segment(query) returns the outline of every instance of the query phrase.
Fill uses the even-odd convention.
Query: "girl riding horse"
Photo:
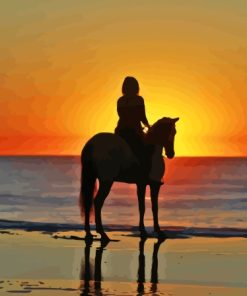
[[[125,95],[118,100],[118,107],[119,121],[114,134],[110,133],[98,133],[87,142],[84,147],[81,154],[81,162],[82,166],[81,177],[80,204],[81,212],[85,219],[85,223],[86,239],[91,240],[93,238],[90,231],[90,214],[91,208],[94,204],[95,213],[96,231],[101,235],[101,239],[105,240],[109,239],[104,230],[101,218],[101,212],[104,202],[110,191],[114,181],[129,183],[133,183],[137,185],[137,192],[140,218],[139,223],[139,229],[142,236],[146,235],[144,223],[145,203],[145,198],[146,186],[149,185],[152,205],[154,228],[155,232],[161,234],[158,218],[158,197],[161,183],[160,181],[164,174],[165,168],[162,153],[164,147],[167,158],[173,158],[175,154],[174,149],[174,141],[176,132],[175,125],[179,118],[174,119],[165,117],[159,120],[150,128],[149,125],[145,115],[144,100],[138,94],[139,88],[138,83],[133,77],[127,77],[124,82],[123,87],[123,94]],[[147,164],[145,146],[150,147],[150,168]],[[149,128],[145,136],[142,131],[141,122]],[[96,179],[99,181],[99,187],[96,193],[95,187]]]

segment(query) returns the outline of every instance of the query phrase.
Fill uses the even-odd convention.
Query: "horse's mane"
[[[168,135],[168,133],[170,130],[170,128],[172,120],[171,118],[163,117],[155,122],[150,128],[147,133],[145,137],[145,140],[149,143],[154,144],[158,144],[163,145],[165,139]]]

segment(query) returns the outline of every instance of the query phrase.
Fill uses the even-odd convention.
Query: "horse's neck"
[[[144,142],[148,145],[154,145],[163,146],[164,138],[165,140],[168,136],[168,134],[167,130],[161,127],[155,127],[157,128],[151,127],[145,135],[144,138]]]
[[[161,154],[162,156],[163,146],[161,145],[153,145],[153,151],[152,156],[155,157],[160,157]]]

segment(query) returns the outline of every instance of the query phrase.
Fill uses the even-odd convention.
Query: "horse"
[[[167,158],[171,159],[175,156],[174,143],[176,131],[175,124],[180,118],[171,118],[163,117],[151,126],[144,136],[144,147],[149,147],[151,163],[148,174],[143,173],[144,169],[126,141],[117,134],[109,133],[99,133],[95,135],[87,142],[82,150],[81,157],[81,184],[79,201],[81,213],[85,220],[84,227],[86,234],[85,239],[89,240],[93,239],[90,229],[90,212],[94,203],[94,207],[96,228],[96,232],[101,235],[101,240],[110,240],[105,232],[102,224],[101,211],[105,200],[110,192],[112,186],[115,181],[119,182],[132,183],[137,185],[137,191],[139,210],[139,230],[142,237],[147,235],[144,224],[145,200],[146,186],[150,186],[154,230],[158,235],[162,235],[158,220],[158,198],[160,187],[162,184],[161,180],[165,171],[164,160],[162,155],[163,147]],[[99,186],[98,190],[95,189],[96,179],[98,179]]]

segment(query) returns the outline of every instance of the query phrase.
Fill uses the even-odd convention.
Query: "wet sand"
[[[118,242],[111,242],[107,245],[102,245],[99,240],[86,245],[84,240],[80,240],[84,234],[80,232],[61,232],[50,234],[44,234],[36,231],[30,232],[19,230],[6,230],[0,232],[0,295],[21,295],[25,294],[38,295],[140,295],[217,295],[227,296],[232,295],[236,296],[247,295],[247,279],[246,275],[247,257],[247,238],[217,238],[197,237],[160,240],[153,238],[141,240],[130,232],[110,232],[109,236]],[[78,239],[71,239],[72,236]]]

